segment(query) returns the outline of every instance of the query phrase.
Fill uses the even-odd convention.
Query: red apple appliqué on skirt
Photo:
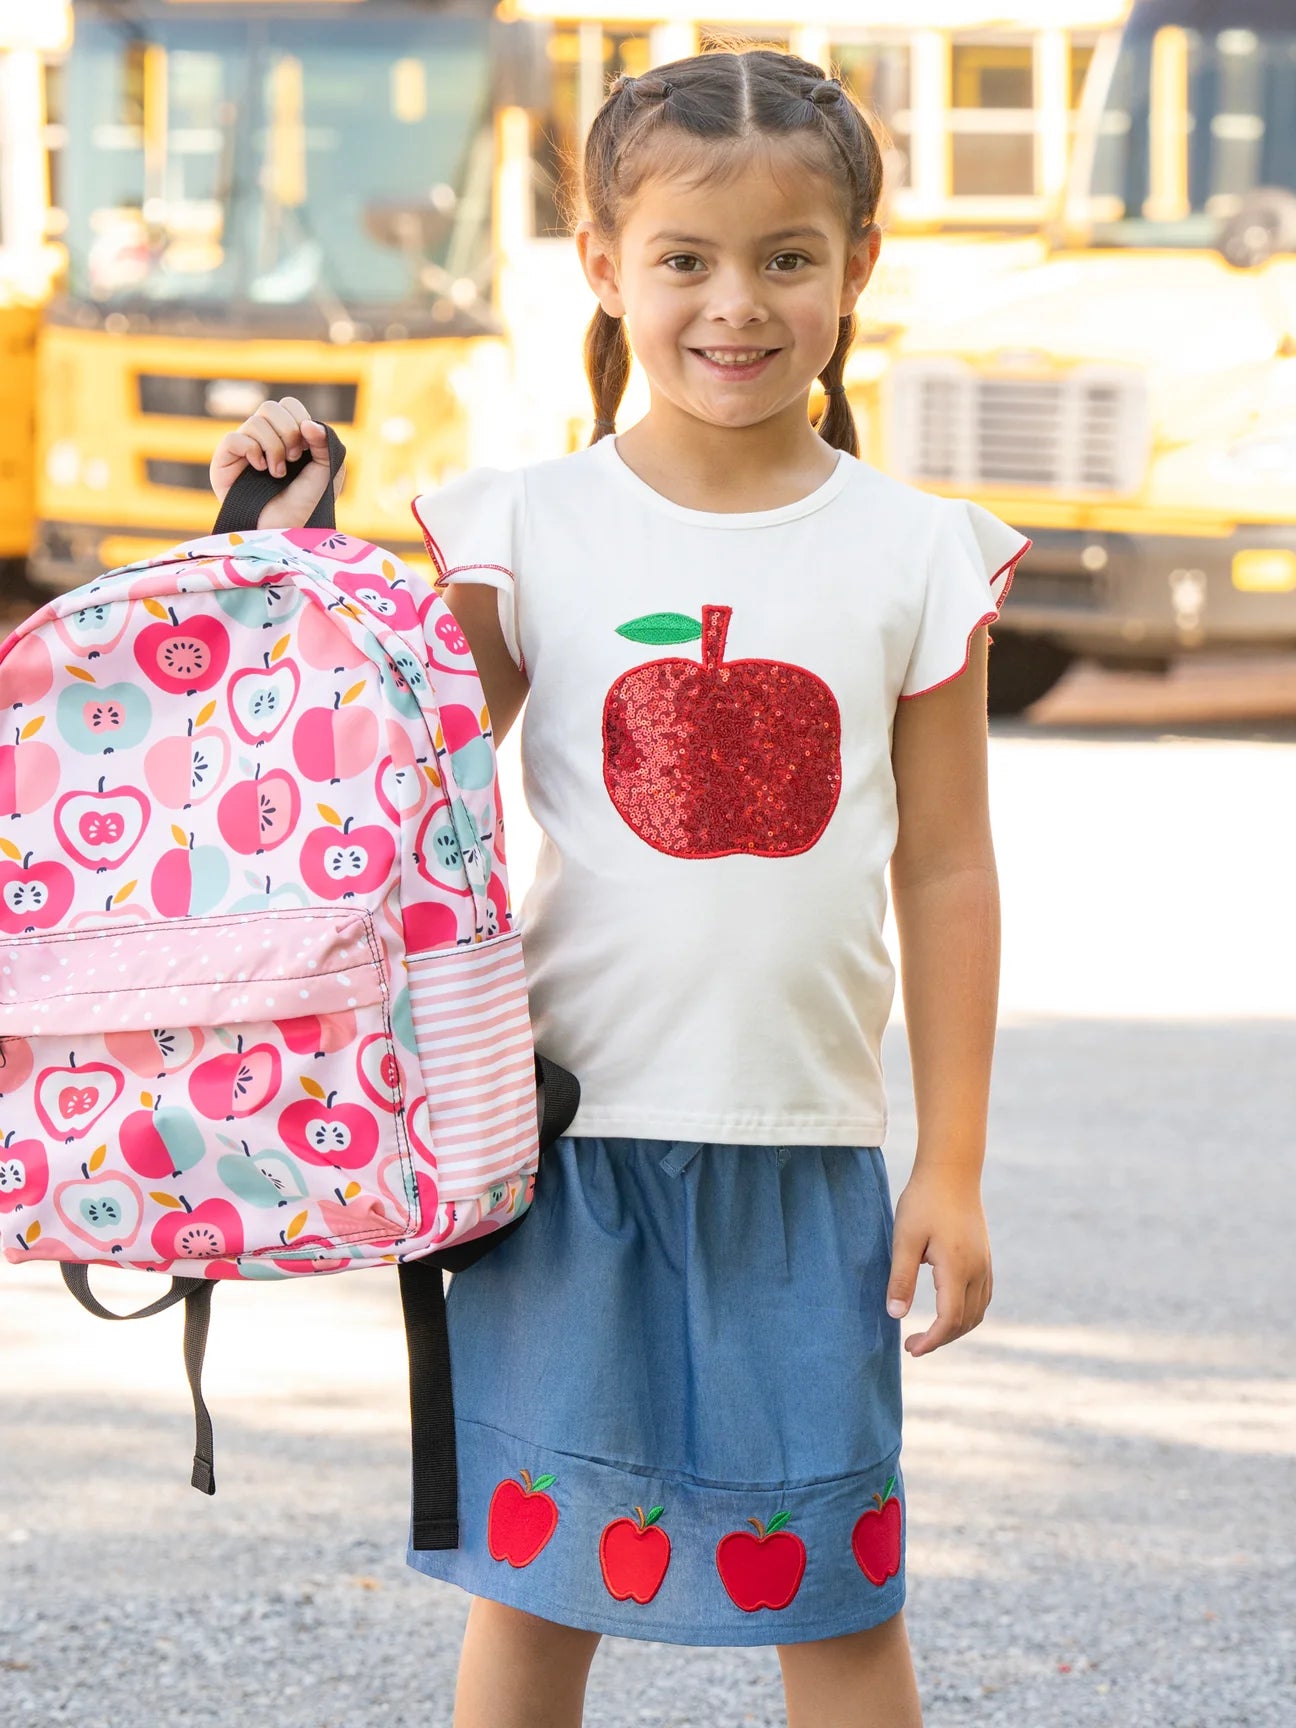
[[[526,1485],[523,1489],[512,1477],[499,1482],[491,1499],[487,1528],[488,1548],[492,1558],[518,1568],[528,1566],[547,1544],[557,1527],[559,1514],[556,1501],[542,1490],[555,1483],[556,1477],[551,1474],[542,1475],[533,1483],[528,1472],[524,1469],[519,1473]]]
[[[738,1607],[750,1613],[762,1608],[780,1610],[789,1606],[799,1589],[807,1561],[807,1550],[800,1537],[782,1528],[789,1521],[790,1513],[780,1510],[765,1528],[755,1517],[747,1520],[758,1531],[756,1536],[737,1530],[722,1537],[716,1549],[716,1567],[726,1592]]]
[[[660,644],[702,640],[702,659],[669,658],[649,662],[623,673],[608,690],[603,713],[604,780],[615,808],[633,831],[654,848],[673,857],[703,859],[742,853],[768,857],[792,856],[810,850],[822,835],[837,804],[842,780],[840,711],[834,693],[817,675],[792,664],[763,659],[723,660],[732,607],[704,605],[701,622],[673,612],[648,615],[621,626],[617,632],[633,641]]]
[[[664,1509],[659,1504],[645,1516],[642,1507],[635,1506],[637,1522],[627,1517],[616,1519],[603,1529],[599,1546],[600,1567],[607,1590],[618,1601],[631,1599],[640,1604],[649,1603],[660,1589],[670,1562],[671,1546],[669,1537],[657,1522]]]
[[[864,1512],[856,1523],[852,1536],[852,1549],[859,1566],[871,1583],[879,1587],[899,1572],[901,1561],[902,1510],[900,1500],[894,1495],[895,1479],[892,1475],[881,1494],[874,1493],[875,1506]]]

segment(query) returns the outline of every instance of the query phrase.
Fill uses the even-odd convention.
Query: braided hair
[[[721,49],[668,63],[640,76],[621,75],[613,83],[592,124],[585,144],[581,180],[586,212],[601,236],[611,243],[619,234],[627,207],[650,176],[703,178],[738,165],[748,142],[755,136],[780,137],[808,170],[826,178],[835,189],[850,245],[858,244],[873,226],[882,191],[883,157],[870,123],[836,78],[795,55],[767,49]],[[631,355],[623,318],[610,316],[599,306],[584,336],[584,360],[595,408],[594,442],[610,434],[629,379]],[[843,383],[844,366],[857,329],[854,313],[841,318],[835,351],[819,375],[827,400],[815,430],[832,446],[859,455],[858,435]]]

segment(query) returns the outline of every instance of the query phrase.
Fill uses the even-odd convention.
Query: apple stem
[[[175,611],[173,607],[167,607],[167,609],[171,622],[174,627],[178,627],[178,619]]]
[[[763,1539],[766,1533],[764,1526],[759,1520],[749,1517],[746,1521],[754,1526],[757,1531],[760,1538]]]
[[[24,857],[22,861],[22,868],[25,870],[29,869],[33,853],[29,851]]]
[[[81,1167],[83,1177],[88,1180],[89,1178],[89,1172],[86,1164],[84,1162]]]
[[[194,722],[191,717],[187,722],[187,728],[188,734],[191,738],[194,733]]]
[[[717,670],[723,661],[728,629],[732,613],[732,607],[704,605],[702,609],[702,665],[709,671]]]
[[[329,1093],[326,1098],[326,1107],[331,1109],[333,1106],[333,1102],[337,1095],[336,1091]]]
[[[99,794],[103,794],[107,777],[102,777],[99,779],[98,790]]]
[[[192,1214],[193,1208],[183,1195],[180,1195],[179,1198],[186,1211]]]
[[[334,700],[334,710],[337,711],[340,709],[341,697],[341,691],[335,691]]]

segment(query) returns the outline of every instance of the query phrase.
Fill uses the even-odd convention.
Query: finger
[[[902,1226],[897,1226],[893,1248],[891,1267],[887,1290],[887,1312],[894,1318],[901,1318],[908,1313],[914,1296],[920,1263],[926,1243],[905,1231]]]
[[[329,465],[329,454],[326,428],[316,421],[307,419],[301,422],[300,430],[313,462],[325,466]],[[340,473],[339,481],[335,491],[340,491]]]
[[[259,416],[265,420],[278,436],[285,461],[294,461],[301,455],[303,446],[298,419],[280,402],[266,402],[258,411]]]
[[[938,1277],[936,1285],[937,1313],[935,1321],[925,1332],[911,1335],[904,1343],[912,1356],[926,1354],[957,1337],[961,1331],[966,1300],[967,1285],[964,1280],[942,1283]]]

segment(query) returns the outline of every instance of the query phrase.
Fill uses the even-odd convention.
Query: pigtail
[[[826,398],[826,405],[816,424],[816,430],[821,438],[831,446],[857,457],[861,454],[858,431],[843,381],[845,363],[855,338],[857,321],[853,313],[839,320],[839,337],[832,356],[819,376]]]
[[[610,317],[599,305],[587,329],[584,344],[584,360],[595,411],[595,424],[591,444],[615,431],[616,414],[626,390],[630,371],[631,353],[623,319]]]

